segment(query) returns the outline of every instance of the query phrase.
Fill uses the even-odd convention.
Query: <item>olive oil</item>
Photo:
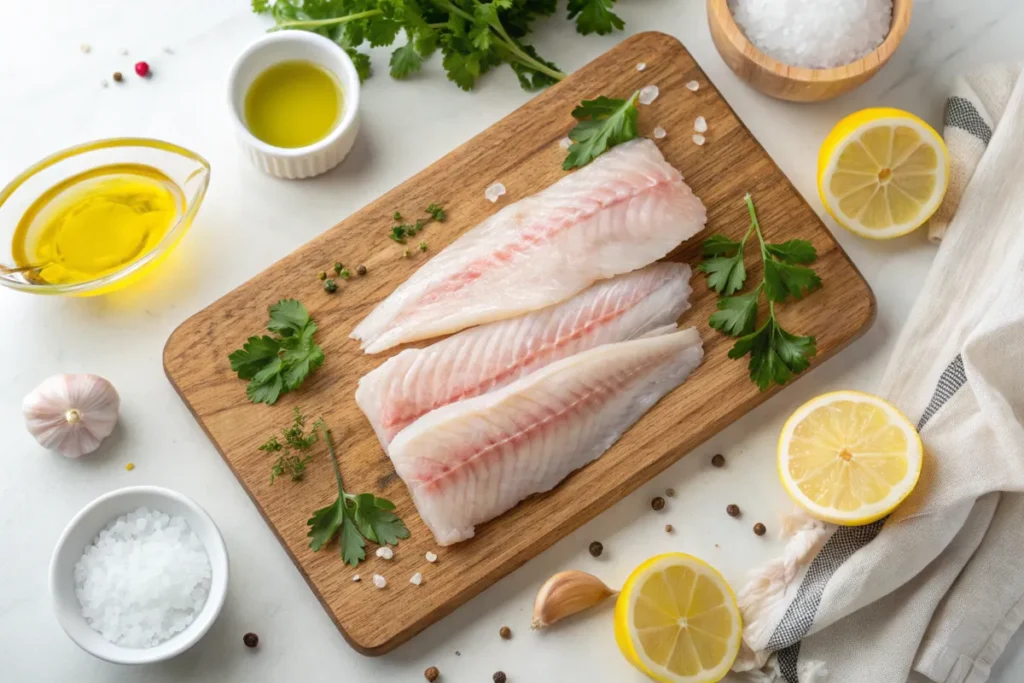
[[[38,266],[32,277],[48,284],[75,284],[96,279],[120,269],[146,254],[161,241],[185,211],[185,198],[177,184],[156,168],[139,164],[119,164],[95,168],[67,179],[42,194],[23,215],[14,233],[12,255],[17,266]]]
[[[244,112],[246,126],[253,135],[265,143],[282,148],[296,148],[308,146],[325,138],[338,123],[343,107],[343,96],[341,88],[334,76],[313,62],[292,60],[279,63],[267,69],[256,78],[246,93]]]

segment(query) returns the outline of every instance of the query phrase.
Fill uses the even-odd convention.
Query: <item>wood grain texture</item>
[[[870,78],[883,66],[897,49],[909,26],[913,0],[893,0],[891,29],[881,45],[862,59],[836,68],[814,69],[792,66],[775,60],[759,50],[750,42],[736,23],[726,0],[707,0],[707,15],[713,42],[724,60],[739,77],[758,90],[772,97],[797,102],[808,102],[826,100],[850,91]]]
[[[687,382],[655,406],[610,451],[545,495],[535,496],[488,524],[477,526],[474,539],[448,548],[438,549],[353,397],[358,379],[388,357],[363,355],[348,333],[370,310],[427,259],[430,253],[403,259],[400,246],[385,238],[395,209],[411,217],[432,201],[443,201],[450,212],[446,223],[430,225],[422,235],[433,253],[508,203],[541,190],[562,176],[560,141],[574,124],[569,112],[581,99],[605,95],[623,97],[646,84],[658,84],[662,94],[652,105],[641,107],[640,126],[644,135],[660,124],[669,134],[657,144],[707,205],[709,219],[706,231],[681,246],[669,258],[696,264],[701,239],[715,231],[739,238],[749,225],[743,194],[754,194],[766,236],[775,242],[800,237],[815,243],[824,288],[802,301],[783,306],[781,316],[788,330],[817,335],[819,364],[865,330],[875,315],[871,290],[821,222],[739,120],[677,40],[655,32],[632,37],[406,182],[291,254],[185,322],[169,339],[163,356],[167,375],[266,519],[348,641],[363,654],[378,655],[391,650],[589,520],[771,395],[759,392],[747,376],[746,362],[727,359],[730,341],[707,327],[716,300],[700,276],[694,278],[693,306],[681,323],[697,326],[705,342],[706,360]],[[309,549],[305,523],[313,510],[331,502],[336,494],[327,456],[319,446],[305,481],[268,483],[271,458],[256,447],[290,421],[293,406],[324,417],[336,435],[346,487],[352,492],[371,491],[393,500],[413,535],[398,546],[391,562],[372,557],[356,570],[342,564],[335,544],[316,554]],[[304,301],[321,328],[317,335],[327,361],[302,387],[270,407],[247,402],[244,383],[232,375],[226,356],[249,336],[263,331],[269,305],[286,296]],[[337,294],[327,296],[315,274],[337,261],[368,266],[368,276],[341,283]],[[509,194],[495,205],[485,200],[484,189],[496,179],[506,184]],[[705,146],[692,143],[693,120],[703,114],[710,125]],[[376,572],[385,575],[390,585],[378,591],[368,579]],[[427,550],[440,555],[436,566],[423,560]],[[423,572],[423,586],[408,583],[414,572]],[[697,93],[684,88],[691,79],[701,84]],[[365,580],[351,581],[357,571]]]

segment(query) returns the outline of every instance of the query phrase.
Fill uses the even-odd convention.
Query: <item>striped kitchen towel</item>
[[[982,683],[1014,631],[1024,622],[1024,409],[1024,79],[1019,68],[994,67],[968,83],[996,82],[1013,72],[1017,76],[1001,105],[976,85],[970,107],[988,117],[990,137],[965,188],[920,295],[900,335],[878,392],[916,420],[926,450],[920,482],[909,498],[885,520],[861,527],[834,527],[801,517],[786,520],[791,537],[783,557],[756,571],[739,597],[745,625],[743,655],[735,668],[752,671],[768,662],[772,669],[759,679],[798,683],[905,683],[913,670],[939,683]]]
[[[950,172],[947,192],[941,205],[928,223],[928,237],[936,244],[942,240],[959,205],[962,196],[992,136],[994,129],[1003,116],[1014,85],[1021,72],[1021,65],[1008,64],[982,68],[958,78],[945,107],[943,135],[950,156]]]

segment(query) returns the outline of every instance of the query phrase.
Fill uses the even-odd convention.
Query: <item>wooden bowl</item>
[[[736,23],[726,0],[707,0],[707,11],[710,30],[715,45],[724,60],[739,77],[758,90],[770,96],[789,101],[802,102],[819,101],[835,97],[851,90],[867,80],[885,64],[898,47],[909,26],[913,0],[893,0],[892,21],[890,31],[881,45],[860,60],[837,68],[815,69],[791,66],[771,58],[753,46]]]

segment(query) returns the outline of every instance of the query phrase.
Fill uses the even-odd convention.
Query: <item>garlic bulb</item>
[[[23,408],[27,429],[43,447],[56,451],[69,458],[76,458],[95,451],[103,440],[110,435],[116,426],[120,401],[118,394],[110,382],[99,376],[88,374],[66,374],[52,377],[44,381],[23,400]]]
[[[535,601],[533,618],[531,626],[535,630],[544,628],[564,618],[597,605],[616,593],[596,577],[584,572],[571,570],[559,573],[549,578],[539,591]]]

